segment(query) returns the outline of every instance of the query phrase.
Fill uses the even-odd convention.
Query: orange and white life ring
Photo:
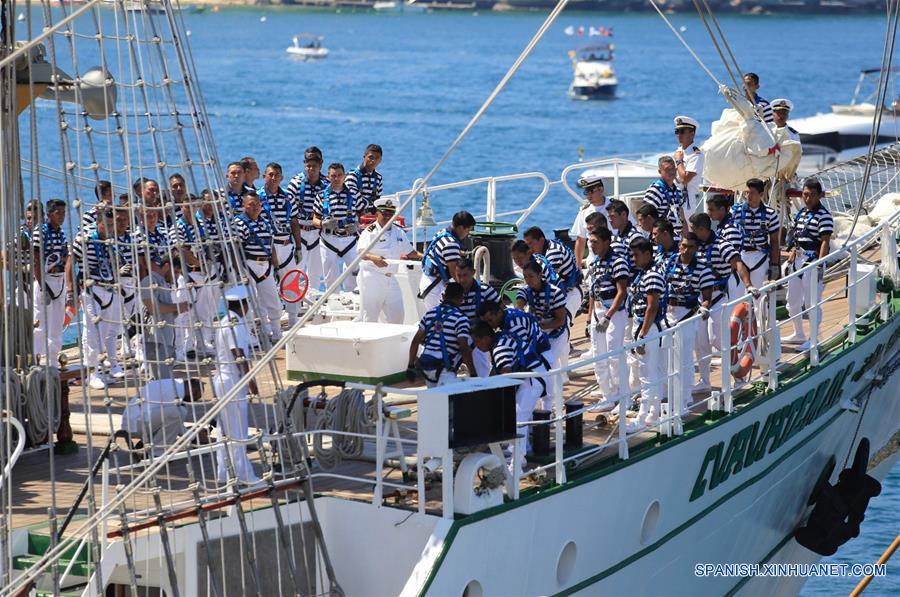
[[[735,378],[746,379],[749,375],[753,365],[757,342],[758,333],[756,319],[752,315],[751,309],[747,303],[740,303],[733,310],[730,322],[731,344],[731,371]]]

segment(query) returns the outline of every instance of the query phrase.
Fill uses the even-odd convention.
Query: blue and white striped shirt
[[[287,193],[292,199],[294,212],[300,220],[301,225],[311,226],[313,216],[315,203],[317,195],[321,193],[329,183],[325,177],[320,176],[316,183],[310,183],[306,178],[305,173],[300,173],[292,178],[287,187]]]
[[[274,241],[283,244],[284,242],[292,239],[291,230],[291,223],[295,216],[291,197],[285,191],[279,187],[277,191],[270,196],[264,186],[256,191],[262,204],[263,210],[272,225],[274,234]]]
[[[617,293],[616,282],[620,280],[628,281],[630,277],[630,271],[624,258],[610,248],[605,258],[595,256],[589,265],[589,291],[592,298],[608,307]],[[625,309],[624,300],[621,309]]]
[[[665,305],[662,299],[666,291],[666,282],[663,274],[657,267],[653,266],[646,270],[638,271],[628,290],[628,297],[631,314],[638,320],[643,322],[648,304],[648,295],[657,293],[660,297],[659,306],[655,321],[661,321],[665,316]]]
[[[770,235],[780,231],[780,217],[776,211],[761,203],[758,209],[753,209],[745,201],[733,207],[731,221],[741,234],[741,240],[737,246],[741,252],[754,250],[768,252],[770,248]]]
[[[682,222],[680,216],[680,208],[684,205],[685,201],[683,194],[680,188],[675,183],[670,187],[661,179],[657,179],[645,192],[643,199],[644,203],[651,205],[656,208],[659,216],[664,218],[671,222],[676,232],[680,232],[682,228]]]
[[[55,228],[46,223],[35,226],[31,237],[33,250],[39,253],[42,260],[40,266],[43,272],[50,273],[63,273],[69,250],[65,232],[60,228]]]
[[[517,290],[517,301],[524,301],[528,306],[529,312],[541,321],[552,320],[557,309],[566,307],[566,292],[558,286],[544,282],[541,290],[533,290],[527,286]],[[557,338],[567,330],[569,316],[566,312],[565,324],[547,333],[552,338]]]
[[[314,215],[322,220],[331,218],[337,221],[339,226],[346,226],[350,224],[357,223],[359,215],[365,210],[365,204],[357,198],[354,192],[350,191],[346,186],[340,191],[335,193],[329,184],[317,195],[313,210]]]
[[[577,286],[582,281],[583,276],[576,262],[574,255],[568,248],[558,241],[550,239],[545,239],[545,243],[542,254],[552,267],[557,279],[555,283],[561,287],[565,291]]]
[[[237,214],[232,221],[232,230],[242,246],[245,259],[256,261],[263,261],[271,258],[272,250],[272,228],[266,217],[262,213],[254,220],[250,220],[245,214]]]
[[[423,369],[431,369],[430,364],[438,365],[442,363],[444,368],[454,371],[459,367],[461,360],[460,346],[462,342],[470,343],[470,321],[461,310],[453,305],[441,304],[428,311],[418,325],[419,329],[426,333],[423,345],[423,351],[420,359]]]
[[[376,170],[369,172],[360,166],[347,173],[344,184],[355,193],[360,200],[365,202],[366,209],[373,209],[375,200],[381,197],[383,190],[383,176]]]
[[[474,279],[472,286],[469,290],[464,292],[463,301],[460,308],[467,317],[473,322],[477,320],[477,311],[481,304],[486,301],[501,303],[500,295],[494,288],[484,283]]]

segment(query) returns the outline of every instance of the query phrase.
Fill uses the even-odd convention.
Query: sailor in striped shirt
[[[80,230],[85,230],[89,227],[95,225],[98,218],[99,211],[103,208],[113,205],[114,201],[111,182],[104,180],[100,180],[95,186],[94,191],[97,203],[89,209],[82,213]]]
[[[137,257],[142,248],[147,246],[143,233],[133,225],[139,210],[132,211],[126,203],[116,208],[114,221],[115,231],[115,248],[113,255],[118,264],[114,270],[121,297],[121,319],[126,329],[135,321],[142,311],[139,295],[139,270]],[[130,342],[123,342],[123,349],[126,354],[132,356]]]
[[[464,290],[463,298],[460,308],[472,324],[478,320],[478,310],[482,304],[488,301],[498,303],[502,302],[499,293],[491,286],[476,279],[474,265],[470,259],[463,257],[457,263],[457,280]],[[473,348],[472,355],[475,371],[479,377],[487,377],[490,373],[490,356],[488,352]]]
[[[820,202],[824,194],[821,183],[815,178],[805,180],[802,192],[804,207],[794,217],[788,236],[788,246],[790,250],[788,261],[791,272],[798,270],[809,262],[826,257],[830,251],[830,243],[834,230],[834,221],[832,215]],[[820,303],[824,285],[823,277],[820,270],[815,291],[810,293],[810,277],[813,271],[808,271],[800,276],[788,279],[787,298],[788,308],[794,330],[793,334],[782,341],[800,344],[798,350],[804,351],[809,349],[809,343],[802,324],[802,314],[804,307],[808,309]],[[821,307],[818,307],[818,322],[822,321]]]
[[[227,187],[222,191],[222,195],[228,198],[228,207],[232,215],[240,213],[242,210],[243,196],[247,189],[244,184],[245,176],[245,170],[240,162],[232,162],[228,164],[226,171],[226,179]]]
[[[280,320],[282,309],[274,274],[277,264],[273,249],[273,230],[268,218],[263,214],[260,199],[255,191],[247,191],[243,198],[242,212],[235,215],[230,228],[243,249],[242,253],[247,270],[250,276],[250,286],[254,288],[263,331],[273,342],[279,340],[282,334]]]
[[[311,146],[304,151],[304,170],[293,177],[288,185],[287,190],[293,201],[293,210],[297,217],[301,232],[302,255],[299,266],[307,275],[312,289],[318,290],[322,274],[322,257],[321,232],[313,223],[313,214],[316,197],[321,193],[328,184],[328,180],[322,175],[321,170],[323,163],[322,152],[316,146]]]
[[[748,270],[741,260],[737,249],[729,242],[711,230],[711,219],[705,212],[692,215],[689,224],[699,240],[697,260],[711,270],[716,279],[716,283],[710,303],[711,308],[724,299],[728,298],[728,282],[733,272],[736,272],[740,280],[755,298],[760,293],[751,283]],[[711,309],[711,314],[706,327],[701,326],[697,335],[697,353],[703,356],[698,362],[700,378],[698,389],[709,387],[710,356],[713,347],[721,350],[721,319],[723,315],[722,309]]]
[[[680,331],[674,336],[680,361],[676,363],[677,371],[677,382],[681,384],[683,400],[682,408],[685,409],[691,404],[694,381],[694,354],[698,327],[708,320],[713,289],[715,288],[715,278],[710,269],[696,259],[699,238],[692,232],[686,231],[682,237],[678,253],[660,265],[664,272],[668,288],[668,296],[666,302],[666,321],[669,327],[674,327],[680,324]],[[692,320],[685,321],[699,311],[702,315],[702,324]],[[707,355],[698,355],[701,359]]]
[[[423,373],[428,387],[457,382],[457,371],[461,364],[465,364],[470,373],[475,370],[471,357],[470,321],[459,308],[462,302],[463,288],[456,282],[447,285],[440,304],[427,311],[418,325],[418,330],[410,345],[407,378],[414,381],[417,367]],[[423,350],[419,356],[419,347]]]
[[[492,373],[497,375],[521,372],[540,372],[547,371],[546,364],[534,342],[505,331],[496,332],[491,325],[483,321],[479,321],[473,325],[471,332],[474,345],[480,350],[489,355],[492,363]],[[516,421],[521,422],[532,420],[537,403],[546,393],[546,382],[541,378],[532,378],[523,379],[516,389]],[[516,465],[523,471],[530,443],[530,433],[524,433],[516,442]]]
[[[636,217],[638,229],[641,235],[652,240],[653,229],[656,224],[661,221],[669,222],[667,220],[660,220],[658,212],[654,206],[647,204],[643,204],[636,212]]]
[[[124,372],[118,362],[115,337],[122,331],[121,297],[114,285],[118,271],[118,260],[115,255],[117,249],[114,232],[116,215],[113,207],[101,211],[95,226],[79,232],[72,244],[72,261],[79,268],[81,284],[83,366],[94,370],[87,384],[93,389],[101,390],[114,380],[124,378]],[[109,375],[104,375],[100,368],[105,365],[110,366]]]
[[[769,123],[774,122],[773,111],[769,101],[759,95],[758,92],[760,85],[759,76],[753,72],[749,72],[743,75],[743,81],[745,89],[753,98],[753,102],[760,112],[763,118],[764,122]]]
[[[345,176],[344,166],[339,163],[331,163],[328,168],[328,176],[329,184],[318,194],[313,209],[313,223],[322,230],[321,241],[323,246],[322,253],[323,276],[326,287],[330,286],[341,274],[341,264],[348,265],[355,257],[353,250],[359,238],[359,217],[365,209],[364,203],[344,184]],[[354,290],[356,286],[356,272],[345,278],[343,285],[345,290]]]
[[[607,206],[607,212],[610,232],[612,233],[612,247],[616,251],[625,259],[629,266],[629,270],[633,271],[634,267],[630,247],[631,243],[635,240],[642,237],[639,231],[629,219],[629,210],[627,206],[623,201],[617,200],[611,200]]]
[[[684,208],[685,201],[683,193],[676,183],[677,170],[675,160],[669,156],[664,156],[658,159],[658,170],[660,177],[649,186],[645,193],[643,199],[644,203],[655,207],[661,219],[665,219],[671,222],[676,232],[680,232],[686,219]]]
[[[469,212],[461,211],[453,215],[451,226],[436,233],[425,249],[422,262],[422,275],[419,288],[418,298],[423,300],[426,310],[431,308],[437,304],[445,286],[452,279],[457,280],[457,263],[463,256],[462,242],[470,233],[475,226],[475,219]]]
[[[282,168],[280,164],[273,162],[266,165],[263,178],[264,186],[257,191],[266,217],[272,226],[274,254],[274,273],[276,284],[280,284],[282,277],[290,270],[296,268],[301,251],[301,231],[296,214],[293,208],[293,200],[280,186],[283,179]],[[284,302],[284,309],[288,315],[288,324],[291,328],[297,321],[301,303]]]
[[[612,237],[609,229],[599,228],[591,232],[589,239],[594,256],[589,265],[588,274],[590,329],[590,336],[594,355],[599,356],[623,346],[628,319],[625,306],[630,273],[626,260],[611,247]],[[594,371],[599,389],[592,392],[592,396],[601,396],[611,405],[616,405],[621,392],[630,400],[630,387],[626,387],[620,388],[620,371],[625,371],[626,363],[625,355],[621,354],[594,363]]]
[[[383,177],[376,169],[381,162],[383,154],[381,146],[374,144],[369,144],[364,151],[361,164],[346,174],[345,185],[364,203],[366,212],[374,213],[375,209],[374,204],[376,200],[380,198],[383,192]]]
[[[655,225],[653,231],[652,240],[655,244],[655,263],[659,264],[667,262],[678,255],[680,238],[675,233],[671,223],[666,220],[660,220]]]
[[[516,302],[519,309],[528,308],[528,312],[536,317],[540,322],[541,329],[547,333],[550,339],[551,355],[550,363],[553,369],[568,366],[569,352],[569,332],[571,318],[567,311],[566,294],[560,287],[545,281],[542,277],[541,267],[536,263],[532,262],[525,265],[523,272],[526,285],[517,292]],[[561,394],[568,375],[560,374],[553,377],[553,386],[556,393]],[[552,398],[548,397],[544,405],[548,410],[552,408]]]
[[[171,249],[169,245],[170,231],[164,224],[162,207],[158,205],[145,205],[139,211],[140,222],[138,228],[139,237],[142,245],[137,246],[138,262],[141,280],[148,275],[148,270],[154,271],[165,278],[170,278]]]
[[[71,272],[69,261],[69,248],[65,233],[62,228],[66,214],[66,202],[56,199],[50,199],[46,205],[45,221],[35,227],[32,236],[32,249],[34,254],[33,311],[35,324],[33,336],[34,354],[38,358],[42,355],[46,357],[45,364],[56,367],[58,363],[58,356],[62,344],[66,303],[73,304],[71,279],[67,279],[66,272]]]
[[[570,320],[573,320],[581,306],[584,296],[582,286],[583,274],[572,252],[565,246],[557,240],[547,239],[541,228],[535,226],[526,230],[523,236],[525,241],[536,256],[540,255],[551,265],[557,276],[557,285],[566,293],[566,307]]]
[[[666,284],[663,272],[653,264],[654,252],[652,243],[644,238],[633,241],[631,248],[636,269],[636,274],[628,289],[628,298],[634,318],[634,340],[639,341],[651,334],[661,330],[666,316]],[[661,398],[666,396],[667,355],[660,339],[639,345],[635,350],[638,356],[641,397],[637,425],[651,427],[657,424],[659,419]]]
[[[739,246],[742,260],[749,270],[751,281],[755,287],[763,286],[767,279],[777,280],[780,276],[780,267],[781,253],[780,240],[781,220],[776,210],[769,207],[763,202],[764,182],[759,179],[749,179],[747,183],[747,193],[745,199],[732,208],[730,221],[741,234]],[[736,282],[736,277],[732,275],[732,282]]]

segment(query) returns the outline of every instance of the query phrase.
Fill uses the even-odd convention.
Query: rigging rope
[[[660,9],[655,0],[649,0],[650,3],[672,32],[694,58],[701,67],[716,84],[720,87],[724,86],[715,76],[675,28],[664,13]]]

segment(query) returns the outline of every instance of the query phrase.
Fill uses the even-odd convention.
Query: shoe
[[[626,432],[630,434],[638,432],[645,430],[645,426],[642,422],[640,417],[630,420],[626,422]]]
[[[709,391],[711,390],[711,384],[704,382],[699,382],[693,385],[691,389],[692,393],[697,393]]]
[[[88,384],[91,389],[98,390],[102,390],[106,388],[107,384],[103,377],[98,373],[94,372],[91,376]]]
[[[810,342],[807,340],[797,346],[796,350],[799,352],[805,352],[810,350],[811,346]]]
[[[593,348],[590,349],[584,352],[579,355],[579,360],[584,360],[592,358],[595,356],[593,350]]]
[[[117,364],[109,369],[108,376],[115,380],[119,380],[124,379],[126,374],[120,365]]]
[[[194,350],[189,350],[184,354],[185,358],[191,360],[195,360],[197,357],[197,352]]]
[[[643,425],[649,428],[652,428],[657,426],[659,422],[659,417],[654,413],[649,413],[643,417],[642,421]]]
[[[787,344],[801,344],[808,343],[808,338],[803,334],[798,334],[794,333],[782,339],[782,343]]]
[[[599,389],[595,389],[597,390],[593,390],[590,392],[590,396],[594,398],[599,398],[603,397],[603,391]]]
[[[722,363],[721,357],[713,357],[710,362],[710,366],[713,366],[720,367]]]
[[[607,412],[614,411],[618,412],[619,401],[607,400],[598,408],[598,412]]]

